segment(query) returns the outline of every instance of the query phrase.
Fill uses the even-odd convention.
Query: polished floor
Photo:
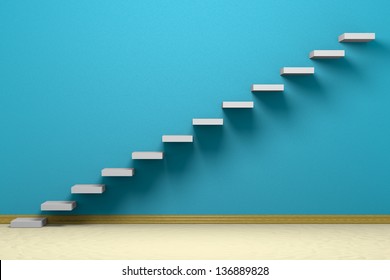
[[[3,224],[0,228],[0,260],[13,259],[130,259],[187,259],[191,260],[202,259],[263,259],[276,260],[295,259],[310,260],[315,259],[319,260],[330,259],[335,260],[344,259],[348,260],[359,259],[386,260],[390,259],[390,225],[257,225],[126,225],[51,225],[38,229],[15,229]]]

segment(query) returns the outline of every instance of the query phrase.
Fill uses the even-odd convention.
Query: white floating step
[[[375,33],[344,33],[338,37],[338,41],[341,42],[367,42],[375,40]]]
[[[105,190],[105,185],[103,184],[77,184],[71,187],[71,193],[74,194],[102,194]]]
[[[45,217],[41,218],[17,218],[11,221],[10,226],[12,228],[39,228],[45,226],[47,223],[47,218]]]
[[[102,168],[101,175],[104,177],[129,177],[134,176],[135,172],[134,168],[104,168],[103,170]]]
[[[229,109],[241,109],[246,108],[244,109],[250,108],[254,108],[254,102],[252,101],[225,101],[223,102],[222,103],[222,108]]]
[[[41,210],[44,211],[72,211],[76,206],[76,201],[47,201],[41,204]]]
[[[191,135],[163,135],[162,138],[162,142],[178,142],[182,143],[183,142],[193,142],[193,136]]]
[[[345,50],[314,50],[309,54],[309,58],[314,59],[329,59],[340,58],[345,56]]]
[[[284,91],[284,84],[252,84],[251,89],[252,92],[256,92],[271,91]]]
[[[163,158],[163,152],[142,152],[138,151],[132,153],[132,159],[139,160],[145,159],[146,160],[162,160]]]
[[[221,118],[193,118],[192,120],[192,124],[195,125],[223,125],[223,119]]]
[[[310,75],[315,73],[315,71],[314,67],[282,67],[280,71],[280,75]]]

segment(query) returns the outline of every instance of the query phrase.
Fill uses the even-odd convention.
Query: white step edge
[[[193,135],[163,135],[162,138],[162,142],[167,143],[176,142],[180,143],[185,142],[193,142]]]
[[[72,211],[76,206],[76,201],[47,201],[41,204],[41,211]]]
[[[252,84],[251,89],[252,92],[256,92],[271,91],[284,91],[284,84]]]
[[[241,109],[246,108],[244,109],[254,108],[254,102],[252,101],[226,101],[222,102],[222,108],[229,109]]]
[[[200,125],[223,125],[223,119],[221,118],[193,118],[192,120],[192,124],[195,126]]]
[[[280,75],[310,75],[315,73],[315,71],[314,67],[284,67],[280,69]]]
[[[133,168],[105,168],[101,170],[101,176],[106,177],[129,177],[134,176],[135,172],[135,169]]]
[[[149,160],[162,160],[163,158],[163,152],[145,152],[137,151],[132,153],[132,159],[139,160],[144,160],[142,159]]]
[[[309,54],[309,58],[314,59],[330,59],[341,58],[345,56],[345,50],[314,50]]]
[[[10,226],[12,228],[40,228],[46,225],[47,223],[47,218],[45,217],[41,218],[16,218],[11,221]]]
[[[76,184],[71,187],[71,193],[74,194],[102,194],[105,190],[105,185],[103,184]]]
[[[343,33],[338,37],[338,41],[341,42],[367,42],[375,40],[375,33]]]

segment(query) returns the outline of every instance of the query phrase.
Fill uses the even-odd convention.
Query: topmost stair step
[[[375,33],[343,33],[338,37],[338,41],[341,42],[367,42],[375,40]]]
[[[314,59],[333,59],[340,58],[345,56],[345,50],[314,50],[309,54],[309,58]]]
[[[314,71],[314,67],[283,67],[282,69],[281,67],[280,74],[283,75],[309,75],[314,74],[315,70]]]
[[[254,92],[267,92],[272,91],[270,92],[279,91],[284,91],[284,84],[252,84],[251,91]]]
[[[45,226],[47,223],[47,218],[45,217],[41,217],[43,218],[15,218],[15,219],[11,221],[10,226],[12,228],[39,228]]]

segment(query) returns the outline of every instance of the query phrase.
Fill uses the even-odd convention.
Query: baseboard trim
[[[57,215],[50,215],[46,216],[34,215],[0,215],[0,224],[7,224],[16,217],[48,217],[48,224],[390,224],[390,215]]]

